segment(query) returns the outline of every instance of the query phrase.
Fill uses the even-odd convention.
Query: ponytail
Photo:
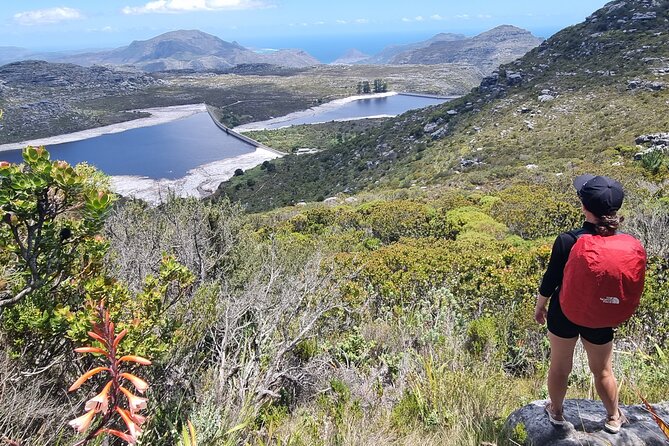
[[[620,224],[624,221],[624,217],[618,216],[614,213],[615,214],[600,216],[598,217],[598,221],[595,226],[598,235],[603,236],[609,236],[614,235],[617,231]]]

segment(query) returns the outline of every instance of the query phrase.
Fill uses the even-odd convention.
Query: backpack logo
[[[608,304],[620,304],[620,299],[616,297],[606,296],[608,297],[600,298],[600,299],[603,303]]]

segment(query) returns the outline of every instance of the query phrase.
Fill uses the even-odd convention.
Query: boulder
[[[553,426],[549,421],[544,409],[546,400],[535,401],[513,412],[506,421],[504,428],[504,438],[510,444],[553,446],[611,445],[616,446],[667,446],[667,440],[647,410],[642,405],[627,406],[621,404],[621,409],[629,420],[618,434],[610,434],[603,429],[606,413],[601,401],[578,399],[565,400],[564,409],[564,416],[569,423],[565,426]],[[661,403],[653,406],[659,416],[665,420],[669,420],[669,403]]]

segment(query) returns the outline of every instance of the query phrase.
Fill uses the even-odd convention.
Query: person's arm
[[[551,255],[547,269],[543,276],[542,280],[536,300],[534,317],[536,322],[540,324],[544,324],[546,320],[548,301],[562,281],[564,267],[566,263],[571,246],[565,246],[571,241],[572,237],[566,234],[560,234],[556,239],[553,245]]]

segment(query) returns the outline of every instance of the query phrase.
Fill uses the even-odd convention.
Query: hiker
[[[589,367],[594,377],[596,390],[607,412],[604,430],[616,434],[627,420],[618,405],[618,389],[612,366],[614,327],[628,319],[636,308],[643,288],[646,254],[638,240],[617,230],[623,218],[616,215],[623,203],[624,192],[620,183],[605,176],[581,175],[573,181],[582,205],[585,221],[582,228],[560,234],[554,242],[549,263],[539,288],[534,315],[537,323],[547,325],[550,344],[550,367],[548,375],[548,391],[550,399],[545,408],[550,422],[555,426],[566,425],[563,408],[576,343],[580,337],[587,355]],[[607,281],[607,274],[618,275]]]

